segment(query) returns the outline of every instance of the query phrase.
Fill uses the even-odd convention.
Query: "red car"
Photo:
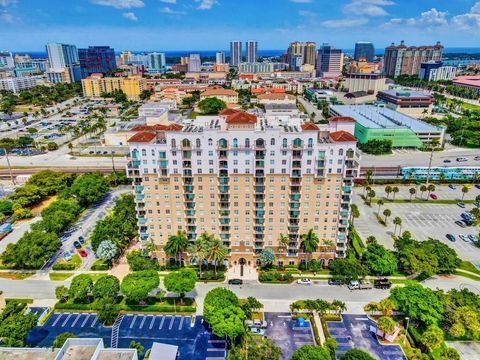
[[[79,250],[79,253],[81,257],[87,257],[88,255],[88,253],[84,250]]]
[[[438,199],[437,195],[432,193],[431,195],[430,193],[430,197],[434,200]]]

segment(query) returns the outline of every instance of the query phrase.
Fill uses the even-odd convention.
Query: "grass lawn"
[[[23,298],[7,298],[5,299],[6,303],[12,302],[19,303],[33,304],[33,299]]]
[[[455,271],[455,273],[453,274],[460,276],[468,278],[476,281],[480,281],[480,276],[478,276],[471,274],[460,271]]]
[[[53,266],[52,269],[55,270],[75,270],[79,268],[82,262],[81,257],[77,254],[73,254],[71,260],[66,262],[63,258],[58,260]]]
[[[50,280],[55,281],[63,281],[69,278],[74,274],[70,273],[49,273],[49,276]]]
[[[101,278],[106,276],[109,274],[88,274],[92,279],[92,280],[94,283]]]
[[[461,107],[462,107],[467,110],[480,110],[480,106],[478,105],[472,104],[465,102],[461,102]],[[451,99],[447,99],[447,104],[453,103]]]
[[[13,280],[22,280],[34,275],[34,272],[0,272],[0,278],[8,279]]]
[[[480,277],[480,270],[476,267],[471,262],[467,261],[462,261],[461,266],[460,264],[459,269],[471,272],[479,275]]]

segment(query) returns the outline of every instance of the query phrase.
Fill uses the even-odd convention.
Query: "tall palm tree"
[[[199,266],[199,275],[201,278],[202,272],[202,263],[203,259],[207,256],[207,249],[208,243],[205,239],[205,237],[202,237],[203,233],[194,243],[189,245],[187,251],[190,258],[195,258],[196,261]]]
[[[385,215],[385,223],[387,222],[387,218],[390,216],[391,216],[391,211],[390,209],[385,209],[383,212],[384,217]]]
[[[288,236],[284,234],[280,234],[278,241],[279,242],[279,246],[285,249],[286,250],[288,250],[288,248],[290,240]]]
[[[431,192],[435,191],[436,188],[435,185],[431,184],[429,184],[427,188],[428,192],[427,197],[427,201],[429,197],[431,193]]]
[[[164,250],[167,255],[175,258],[177,262],[179,262],[181,267],[181,261],[178,261],[177,257],[183,253],[188,247],[189,243],[185,230],[178,230],[176,234],[169,237],[165,246],[164,245]]]
[[[317,248],[319,243],[319,240],[317,236],[313,231],[313,229],[310,229],[306,234],[302,234],[301,236],[301,240],[300,247],[303,252],[307,254],[306,262],[306,266],[308,270],[308,254],[310,254],[314,252]]]
[[[416,191],[416,189],[412,187],[412,188],[409,189],[410,197],[410,202],[412,199],[413,195],[415,195]]]
[[[421,195],[421,199],[423,199],[423,195],[426,190],[427,192],[427,186],[425,185],[421,185],[420,187]]]
[[[360,212],[357,205],[356,204],[352,204],[351,207],[351,221],[352,227],[354,224],[354,219],[360,217]]]
[[[389,199],[389,196],[392,191],[393,190],[391,186],[387,185],[385,188],[385,191],[387,195],[387,199]]]
[[[400,226],[400,233],[401,231],[402,219],[398,216],[393,219],[393,224],[395,225],[394,234],[395,236],[396,232],[397,226]]]
[[[398,187],[396,186],[392,188],[393,198],[394,201],[395,199],[396,192],[397,193],[400,191]]]
[[[339,315],[343,312],[347,310],[347,308],[345,302],[338,300],[333,300],[331,304],[332,304],[332,307],[338,312],[338,316]]]
[[[217,275],[217,265],[218,263],[226,258],[228,254],[228,250],[227,248],[223,243],[223,242],[218,239],[214,238],[212,242],[211,243],[210,242],[208,247],[207,252],[209,258],[214,264],[215,278]]]
[[[461,190],[462,192],[462,201],[463,201],[465,196],[469,191],[469,187],[466,185],[464,185]]]
[[[381,206],[385,205],[384,204],[384,201],[381,199],[379,199],[377,203],[378,207],[377,215],[379,215],[380,210]]]

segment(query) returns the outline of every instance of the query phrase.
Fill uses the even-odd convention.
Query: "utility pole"
[[[115,167],[114,161],[114,157],[115,151],[111,151],[111,154],[112,168],[115,181],[115,185],[117,185],[117,177]]]
[[[3,149],[5,152],[7,163],[8,168],[11,181],[14,186],[16,185],[16,183],[14,179],[13,174],[11,167],[10,160],[9,162],[8,150],[7,148],[3,148]]]

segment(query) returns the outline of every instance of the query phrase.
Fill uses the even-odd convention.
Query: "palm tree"
[[[394,234],[395,236],[396,232],[397,226],[400,226],[400,233],[401,231],[402,219],[398,216],[393,219],[394,226],[395,225]]]
[[[303,252],[307,254],[306,263],[306,267],[308,270],[308,254],[312,253],[317,249],[319,242],[319,240],[317,236],[313,231],[313,229],[310,229],[306,234],[302,234],[301,237],[302,243],[301,241],[300,248],[301,248]]]
[[[210,260],[214,263],[214,267],[215,277],[217,276],[217,266],[218,262],[223,261],[228,254],[228,250],[227,248],[223,243],[223,242],[216,238],[213,238],[212,242],[210,242],[207,251],[208,256]]]
[[[372,244],[376,244],[377,242],[377,240],[375,236],[371,235],[367,237],[366,241],[367,245]]]
[[[178,230],[176,235],[169,236],[166,245],[164,246],[164,250],[167,255],[175,258],[177,262],[180,262],[176,257],[180,255],[188,248],[189,242],[185,231],[181,230]],[[181,262],[180,264],[181,267]]]
[[[356,204],[352,204],[351,207],[351,221],[352,227],[354,224],[354,219],[358,218],[360,217],[360,213]]]
[[[323,239],[322,241],[322,245],[330,251],[327,252],[331,252],[335,245],[334,241],[333,240]]]
[[[366,190],[369,185],[369,181],[368,180],[364,180],[362,184],[363,186],[363,195],[365,195]]]
[[[386,208],[383,212],[383,214],[385,217],[385,224],[387,221],[387,219],[390,215],[391,217],[391,210],[387,209]]]
[[[427,197],[427,201],[429,197],[431,193],[431,192],[435,191],[436,188],[435,185],[431,184],[429,184],[427,188],[428,192]]]
[[[413,187],[409,189],[410,197],[410,201],[412,201],[413,194],[414,196],[416,192],[416,188],[413,188]]]
[[[288,248],[290,240],[288,236],[284,234],[280,234],[278,241],[280,246],[286,250],[288,250]]]
[[[423,194],[426,190],[427,192],[427,186],[425,185],[421,185],[420,187],[421,195],[421,199],[423,199]]]
[[[378,204],[378,208],[377,215],[379,215],[380,210],[381,206],[385,205],[384,204],[384,201],[381,199],[379,199],[377,203]]]
[[[365,175],[366,180],[367,180],[369,183],[372,177],[373,173],[373,172],[370,168],[369,170],[366,170]]]
[[[387,199],[389,199],[389,196],[392,191],[393,190],[391,186],[387,185],[385,188],[385,191],[387,195]]]
[[[192,244],[190,244],[187,250],[188,254],[190,258],[195,258],[196,262],[199,267],[199,276],[201,279],[202,271],[202,262],[205,257],[206,257],[207,253],[207,249],[208,243],[205,239],[204,234],[201,234],[199,238]]]
[[[400,192],[399,191],[399,188],[396,186],[392,188],[393,196],[393,200],[395,200],[395,197],[396,193]]]
[[[462,192],[462,201],[463,201],[465,196],[469,191],[469,187],[466,185],[464,185],[461,190]]]
[[[347,310],[347,308],[345,302],[338,300],[333,300],[331,304],[332,304],[332,308],[336,310],[339,316],[342,312]]]

